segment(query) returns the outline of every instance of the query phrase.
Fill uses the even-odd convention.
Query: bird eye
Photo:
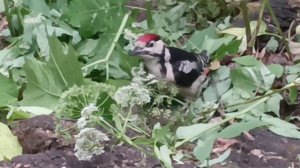
[[[152,41],[148,43],[147,46],[148,47],[153,47],[154,46],[154,42]]]

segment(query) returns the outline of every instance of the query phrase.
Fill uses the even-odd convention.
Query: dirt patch
[[[98,156],[93,157],[91,161],[79,161],[74,155],[74,141],[64,141],[54,133],[56,123],[52,116],[38,116],[30,119],[20,121],[12,125],[12,130],[18,138],[23,148],[23,155],[13,158],[11,162],[0,162],[0,167],[3,168],[9,167],[20,168],[59,168],[63,167],[74,168],[139,168],[161,168],[160,162],[156,159],[145,155],[139,151],[127,145],[116,145],[114,140],[105,145],[105,153]],[[300,140],[279,136],[263,129],[261,130],[255,130],[250,132],[255,139],[254,141],[250,141],[242,136],[237,138],[241,142],[233,147],[231,154],[227,161],[227,165],[215,165],[214,168],[228,167],[237,168],[276,168],[299,167],[299,163],[297,159],[297,155],[300,154]],[[175,168],[194,168],[197,163],[190,162],[182,165],[174,165]],[[67,127],[72,127],[72,122],[68,121],[59,122]]]

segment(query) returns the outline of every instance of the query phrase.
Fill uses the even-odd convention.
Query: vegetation
[[[172,162],[181,162],[190,158],[197,159],[200,167],[224,161],[230,155],[230,148],[216,158],[210,158],[215,140],[219,138],[232,138],[257,127],[264,127],[277,134],[300,139],[299,127],[289,122],[289,118],[281,118],[279,111],[282,100],[295,105],[297,98],[297,88],[300,84],[300,64],[294,63],[288,66],[263,62],[264,51],[275,52],[278,48],[278,43],[283,39],[288,48],[288,41],[280,34],[267,32],[267,27],[260,17],[257,21],[246,22],[246,28],[231,27],[229,15],[234,15],[238,7],[246,13],[244,3],[197,0],[187,2],[179,0],[170,0],[156,8],[149,3],[144,8],[128,5],[125,0],[91,0],[87,1],[75,0],[38,1],[34,0],[13,1],[3,0],[9,28],[0,33],[10,44],[0,51],[0,101],[1,113],[5,114],[5,123],[38,115],[54,113],[58,119],[71,119],[77,122],[78,132],[75,149],[78,159],[87,160],[95,154],[104,153],[102,142],[113,138],[128,144],[150,155],[157,157],[165,167],[172,167]],[[171,46],[176,46],[189,51],[198,52],[205,50],[212,56],[211,74],[204,86],[204,90],[196,101],[188,104],[177,95],[178,91],[176,87],[156,79],[145,71],[138,58],[128,56],[127,52],[132,46],[134,39],[141,33],[157,33]],[[0,143],[0,160],[9,159],[21,153],[20,147],[6,126],[1,123],[0,132],[8,131],[9,137],[0,137],[5,138],[5,143]],[[265,50],[259,51],[255,49],[253,40],[262,35],[271,37]],[[232,57],[232,67],[220,64],[226,55]],[[141,22],[135,22],[140,11],[146,13],[146,19]],[[193,151],[185,147],[191,143],[196,145]],[[275,81],[282,81],[283,85],[274,88]],[[265,0],[261,10],[269,6],[268,0]],[[57,126],[58,133],[68,134]],[[248,48],[255,52],[245,54]],[[293,61],[292,57],[288,56],[289,61]],[[127,134],[134,131],[134,136]],[[100,130],[93,128],[100,126]]]

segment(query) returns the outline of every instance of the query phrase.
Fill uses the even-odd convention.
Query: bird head
[[[133,55],[137,55],[145,59],[156,59],[154,58],[160,57],[164,55],[165,45],[158,35],[154,34],[145,34],[138,37],[134,45],[134,49],[128,54]]]

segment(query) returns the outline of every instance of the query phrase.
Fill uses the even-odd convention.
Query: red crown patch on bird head
[[[160,40],[160,36],[159,36],[155,34],[146,34],[139,36],[137,39],[137,41],[145,43],[147,43],[154,40],[155,41]]]

